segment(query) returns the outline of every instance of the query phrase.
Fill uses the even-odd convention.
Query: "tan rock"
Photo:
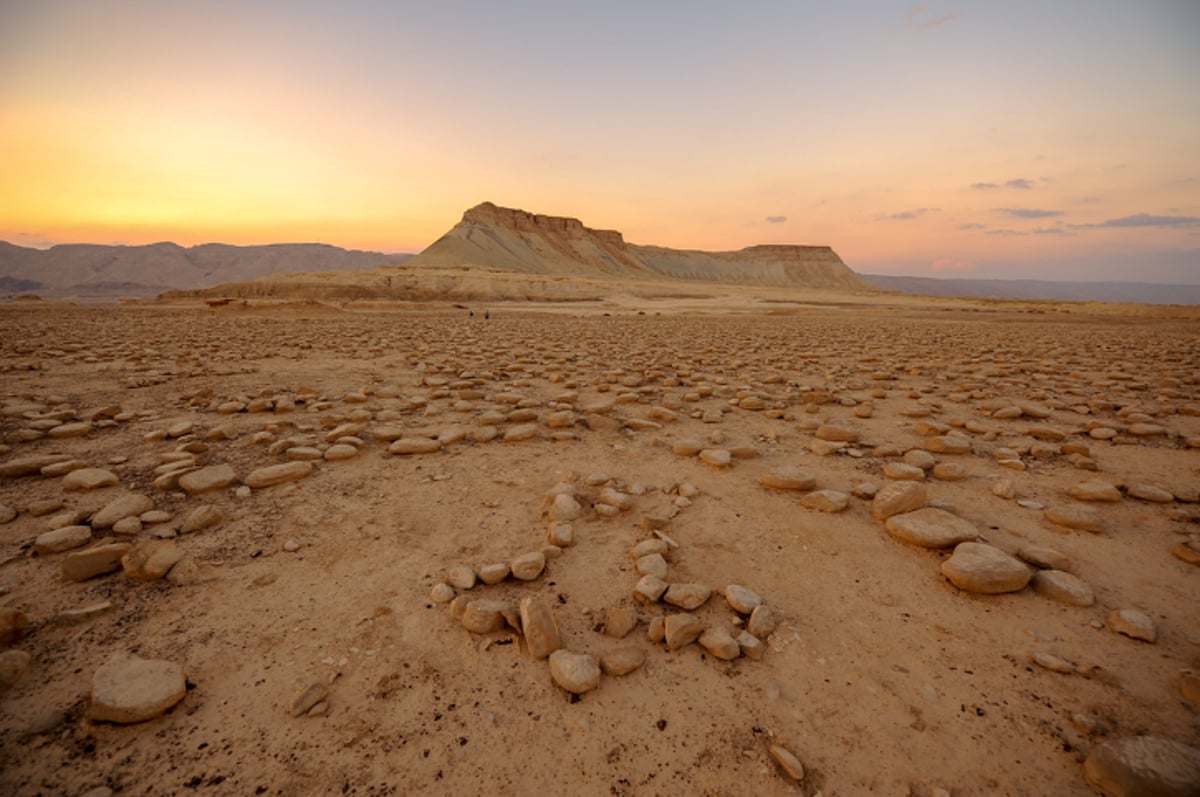
[[[884,521],[895,515],[917,510],[925,506],[927,498],[926,490],[923,484],[915,482],[888,482],[876,494],[872,503],[872,516],[878,520]]]
[[[824,489],[808,493],[799,501],[802,506],[819,511],[830,513],[835,513],[843,511],[848,507],[849,495],[840,491],[829,489]]]
[[[1033,590],[1038,593],[1058,602],[1070,605],[1086,607],[1095,604],[1095,597],[1092,588],[1080,578],[1064,571],[1050,569],[1041,570],[1034,574],[1031,583]]]
[[[1136,640],[1152,643],[1156,642],[1156,631],[1154,622],[1146,613],[1133,609],[1123,609],[1110,612],[1106,618],[1106,625],[1111,630]]]
[[[180,527],[180,533],[192,533],[218,526],[225,521],[225,513],[215,505],[206,504],[196,507],[184,519]]]
[[[1094,508],[1080,505],[1064,505],[1047,508],[1044,513],[1045,518],[1056,525],[1071,529],[1081,530],[1095,533],[1103,530],[1103,523],[1099,515]]]
[[[713,627],[704,631],[698,639],[699,644],[707,650],[713,657],[724,660],[731,660],[740,656],[741,650],[739,644],[723,627]]]
[[[153,581],[165,577],[172,567],[183,558],[184,552],[173,541],[169,540],[151,540],[139,543],[121,557],[121,564],[127,576],[142,581]]]
[[[1196,797],[1200,790],[1200,749],[1161,737],[1135,736],[1107,740],[1098,745],[1087,758],[1084,765],[1085,777],[1092,787],[1108,797]]]
[[[478,574],[479,580],[488,585],[493,585],[502,582],[510,575],[511,571],[509,564],[505,563],[490,563],[492,564],[483,565],[478,568]]]
[[[604,628],[605,635],[619,639],[623,638],[635,628],[638,622],[638,615],[636,609],[629,607],[610,607],[606,613]]]
[[[74,491],[81,491],[92,490],[119,484],[119,479],[115,474],[108,470],[92,467],[75,469],[62,478],[62,485],[65,490]]]
[[[130,494],[116,499],[108,503],[91,518],[91,529],[105,529],[110,528],[119,521],[132,516],[138,516],[154,508],[154,501],[146,496],[138,494]]]
[[[389,447],[389,453],[396,455],[410,455],[436,453],[442,449],[442,444],[440,440],[429,438],[402,438],[393,441]]]
[[[728,467],[731,463],[732,459],[732,455],[730,451],[723,449],[704,449],[699,454],[699,459],[703,462],[711,466],[718,468]]]
[[[34,545],[34,553],[41,555],[53,554],[75,549],[86,545],[92,541],[92,532],[88,526],[80,525],[73,525],[46,532],[37,536]]]
[[[260,489],[302,479],[312,474],[314,469],[310,461],[294,461],[268,466],[254,470],[245,478],[244,483],[254,489]]]
[[[560,648],[549,655],[549,667],[552,678],[562,689],[575,694],[582,694],[594,689],[599,685],[601,674],[600,665],[593,656],[586,654],[576,654]]]
[[[605,675],[616,676],[624,675],[634,671],[644,665],[646,658],[646,654],[643,648],[635,645],[624,645],[602,653],[599,662],[601,669]]]
[[[503,612],[510,607],[502,601],[482,599],[478,599],[466,603],[460,619],[463,625],[467,630],[477,634],[486,634],[501,630],[507,625]]]
[[[766,604],[761,604],[753,610],[747,623],[747,630],[754,636],[760,639],[764,639],[774,632],[778,623],[778,616],[774,610]]]
[[[527,596],[520,602],[520,624],[529,654],[536,659],[543,659],[562,647],[562,639],[550,607],[540,596]]]
[[[792,753],[782,746],[774,745],[770,749],[771,755],[779,766],[784,775],[791,780],[799,782],[803,780],[805,776],[805,771],[803,765]]]
[[[889,517],[885,524],[890,534],[895,538],[910,544],[926,548],[941,548],[952,547],[960,543],[978,539],[978,529],[968,521],[939,508],[927,507],[918,510]]]
[[[536,551],[516,557],[510,564],[511,575],[516,579],[523,581],[532,581],[542,574],[546,564],[546,557],[542,552]]]
[[[1031,578],[1030,569],[1023,563],[1001,550],[985,543],[963,542],[956,547],[953,554],[941,566],[943,574],[958,588],[968,592],[987,594],[998,594],[1019,591],[1027,585]]]
[[[757,661],[761,659],[765,651],[765,646],[759,639],[747,630],[742,630],[735,638],[741,651],[741,655],[751,660]]]
[[[667,590],[669,585],[660,577],[653,575],[645,575],[636,584],[634,590],[634,597],[645,602],[654,603],[661,599]]]
[[[109,543],[68,554],[62,559],[61,568],[64,577],[73,581],[81,581],[116,571],[121,569],[121,559],[133,547],[127,543]]]
[[[723,594],[731,608],[743,615],[751,614],[762,602],[761,597],[753,591],[741,585],[731,584],[726,587]]]
[[[205,467],[185,474],[179,478],[179,486],[189,494],[194,495],[223,489],[237,483],[237,476],[231,465],[224,463]]]
[[[89,714],[93,720],[127,724],[138,723],[157,717],[181,701],[186,693],[186,681],[183,670],[179,665],[169,661],[141,659],[135,656],[114,656],[99,668],[93,676]]]
[[[1063,571],[1070,571],[1072,567],[1070,558],[1056,549],[1046,546],[1031,545],[1019,549],[1016,554],[1017,558],[1040,569],[1049,569]]]
[[[703,631],[703,627],[699,619],[693,615],[685,613],[667,615],[664,620],[664,640],[670,650],[677,650],[697,640]]]
[[[28,651],[13,649],[9,649],[0,653],[0,692],[9,690],[15,687],[25,675],[32,662],[32,656]]]
[[[794,467],[782,467],[765,473],[760,476],[760,483],[767,487],[774,489],[804,491],[814,489],[816,485],[816,478],[810,472]]]
[[[664,602],[689,611],[699,608],[711,597],[711,589],[698,583],[676,583],[669,586],[662,598]]]
[[[11,459],[0,464],[0,478],[16,478],[33,475],[39,475],[43,467],[73,459],[69,455],[61,454],[48,454]]]

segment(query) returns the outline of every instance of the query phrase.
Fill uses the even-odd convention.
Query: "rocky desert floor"
[[[1196,320],[876,300],[847,299],[726,311],[649,302],[625,306],[483,307],[334,307],[317,303],[106,307],[13,303],[0,307],[0,789],[12,795],[208,794],[954,795],[1196,794],[1200,712],[1200,324]]]

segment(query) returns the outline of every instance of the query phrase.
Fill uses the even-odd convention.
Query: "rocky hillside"
[[[245,281],[283,272],[313,272],[360,269],[401,262],[409,256],[341,249],[323,244],[279,244],[256,246],[205,244],[186,248],[170,242],[139,246],[113,246],[82,244],[57,245],[45,251],[0,242],[0,295],[19,292],[35,292],[42,296],[107,298],[151,296],[170,289],[190,289],[222,283]]]
[[[871,290],[872,286],[847,267],[829,246],[764,245],[728,252],[680,250],[626,243],[620,232],[587,228],[578,219],[541,215],[484,203],[468,210],[456,226],[407,264],[411,266],[443,267],[469,265],[539,274],[648,280],[666,278],[721,283]]]

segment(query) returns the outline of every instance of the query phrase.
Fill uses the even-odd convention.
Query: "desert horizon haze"
[[[1200,282],[1200,55],[1192,45],[1200,28],[1200,7],[1188,2],[1095,3],[1074,0],[1051,4],[974,2],[797,4],[748,8],[716,4],[549,4],[204,3],[52,2],[6,5],[0,32],[0,150],[8,155],[0,180],[0,239],[38,248],[57,243],[264,243],[316,241],[354,249],[418,252],[434,241],[464,208],[487,196],[509,207],[545,208],[663,246],[728,251],[763,243],[830,245],[858,272],[1011,279]]]

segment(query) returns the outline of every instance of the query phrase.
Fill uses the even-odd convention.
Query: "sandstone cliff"
[[[762,245],[729,252],[706,252],[627,244],[619,231],[590,229],[576,219],[535,214],[484,203],[466,211],[459,224],[406,264],[410,266],[445,267],[467,265],[538,274],[643,280],[664,278],[710,282],[862,290],[875,289],[845,265],[833,250],[826,246]]]

